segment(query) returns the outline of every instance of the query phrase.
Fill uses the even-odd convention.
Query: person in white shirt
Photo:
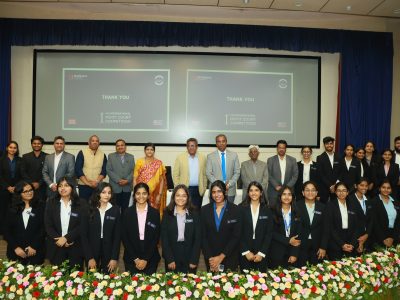
[[[308,181],[312,181],[319,185],[318,167],[316,162],[312,160],[312,154],[313,152],[311,146],[302,146],[301,151],[302,159],[297,162],[298,170],[298,176],[295,188],[296,201],[303,199],[303,184]]]

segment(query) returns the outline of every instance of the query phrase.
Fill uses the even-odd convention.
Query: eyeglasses
[[[21,193],[25,194],[26,193],[32,193],[33,191],[33,189],[29,189],[29,190],[22,191]]]
[[[340,190],[336,190],[337,193],[346,193],[349,191],[347,189],[344,189]]]

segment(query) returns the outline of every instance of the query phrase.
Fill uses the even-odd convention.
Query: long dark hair
[[[281,200],[283,193],[287,190],[289,190],[291,192],[292,196],[291,209],[292,217],[293,219],[296,215],[295,195],[293,189],[290,187],[286,185],[285,185],[279,190],[278,194],[278,198],[275,206],[272,208],[275,214],[275,217],[277,222],[281,222],[282,220],[282,204]]]
[[[210,203],[214,203],[215,202],[213,198],[212,197],[212,189],[215,187],[219,187],[222,191],[224,195],[224,199],[227,200],[226,187],[225,183],[224,182],[220,180],[215,180],[211,185],[209,191],[209,195]]]
[[[138,190],[138,189],[143,188],[145,189],[148,194],[147,203],[149,202],[150,198],[150,189],[148,185],[146,183],[142,182],[141,183],[137,183],[134,187],[133,192],[133,202],[136,203],[136,200],[135,195]]]
[[[175,198],[176,194],[179,189],[183,189],[185,192],[187,197],[187,201],[185,207],[190,213],[193,211],[193,207],[191,201],[189,191],[186,185],[182,184],[178,184],[174,189],[172,193],[171,199],[166,209],[168,214],[172,216],[174,213],[175,205],[176,207]]]
[[[6,154],[7,156],[7,149],[11,144],[15,144],[17,149],[16,154],[15,152],[14,157],[19,157],[19,146],[17,142],[13,140],[12,140],[8,142],[6,146],[5,156]]]
[[[266,203],[265,197],[264,196],[264,192],[262,186],[259,182],[255,181],[251,181],[253,182],[250,182],[247,189],[247,193],[245,198],[242,202],[241,204],[244,206],[249,206],[251,202],[249,195],[250,188],[254,186],[258,188],[259,189],[261,193],[260,198],[260,205],[265,205]]]
[[[15,186],[14,192],[10,209],[16,212],[21,212],[23,211],[25,207],[25,203],[22,199],[21,195],[25,186],[30,186],[33,191],[33,197],[29,204],[33,208],[35,208],[39,206],[40,202],[39,198],[36,195],[35,190],[33,186],[30,182],[24,181],[19,181]]]
[[[114,205],[114,196],[112,188],[110,184],[106,182],[100,182],[95,189],[92,194],[89,200],[90,207],[89,210],[89,216],[92,221],[93,218],[95,213],[100,206],[100,195],[105,188],[108,187],[110,188],[112,196],[109,202]]]
[[[57,183],[57,192],[55,196],[53,198],[54,200],[52,201],[58,201],[61,199],[61,195],[58,193],[58,189],[61,183],[65,181],[71,188],[72,189],[70,198],[71,200],[71,206],[75,207],[80,205],[80,199],[78,193],[77,195],[76,186],[76,182],[75,178],[67,176],[65,176],[61,178],[60,179]]]

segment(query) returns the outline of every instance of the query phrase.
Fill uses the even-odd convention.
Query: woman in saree
[[[166,206],[167,183],[166,180],[166,169],[161,160],[155,158],[155,145],[152,143],[147,143],[144,147],[145,157],[138,159],[135,165],[134,172],[134,180],[133,184],[134,186],[139,183],[145,183],[149,186],[150,190],[150,198],[149,202],[151,206],[159,211],[161,216]]]

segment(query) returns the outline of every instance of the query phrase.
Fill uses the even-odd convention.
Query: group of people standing
[[[283,140],[277,141],[277,155],[269,158],[266,163],[258,160],[259,148],[256,144],[249,147],[249,159],[240,166],[237,154],[227,149],[227,137],[222,134],[216,137],[217,150],[206,156],[198,152],[198,141],[193,138],[187,140],[187,151],[177,157],[172,173],[175,187],[168,206],[165,199],[167,190],[165,165],[154,156],[155,144],[145,144],[145,157],[136,161],[126,150],[126,143],[123,139],[116,140],[116,151],[107,157],[99,148],[99,137],[91,136],[87,148],[79,152],[75,161],[74,156],[64,151],[65,141],[61,136],[54,139],[55,153],[47,155],[42,152],[43,139],[34,136],[31,141],[33,151],[19,158],[17,142],[10,142],[0,162],[1,208],[4,236],[8,243],[7,257],[24,263],[41,264],[46,256],[52,264],[60,264],[66,260],[80,268],[86,263],[87,269],[95,268],[103,272],[113,272],[117,269],[121,240],[124,246],[125,269],[133,273],[154,274],[161,258],[158,247],[160,240],[166,271],[196,272],[201,250],[204,256],[207,269],[211,271],[254,269],[264,271],[268,268],[302,266],[308,263],[317,263],[323,259],[335,260],[347,256],[354,256],[379,246],[388,247],[396,244],[400,237],[400,204],[396,201],[399,176],[398,153],[385,150],[379,159],[370,141],[362,150],[347,144],[343,158],[334,153],[334,138],[328,137],[323,139],[326,152],[318,156],[316,163],[311,160],[312,147],[301,147],[302,158],[300,162],[286,154],[287,143]],[[240,205],[234,204],[239,177],[243,187],[243,198]],[[202,199],[209,183],[210,202],[202,207]],[[400,136],[394,142],[400,153]],[[133,205],[129,206],[133,186]],[[109,183],[103,181],[108,174]]]

